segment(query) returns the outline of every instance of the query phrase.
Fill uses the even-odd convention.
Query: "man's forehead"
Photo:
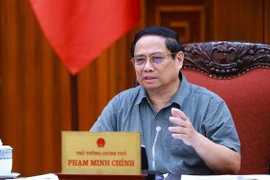
[[[159,53],[167,52],[168,50],[165,44],[165,39],[160,37],[161,36],[145,36],[138,40],[135,46],[134,53],[134,55],[143,55],[147,54],[148,55],[152,54]]]

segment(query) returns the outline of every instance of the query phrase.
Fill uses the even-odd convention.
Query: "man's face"
[[[134,56],[136,59],[136,64],[134,60],[133,62],[138,82],[148,90],[153,91],[166,88],[165,89],[173,87],[174,85],[178,83],[178,75],[183,63],[183,58],[184,56],[182,52],[178,52],[175,59],[173,59],[171,53],[175,53],[168,50],[165,45],[165,38],[158,36],[152,35],[148,35],[140,38],[137,42],[134,51]]]

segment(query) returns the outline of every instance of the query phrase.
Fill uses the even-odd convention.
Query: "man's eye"
[[[159,64],[160,63],[163,61],[164,57],[160,56],[153,56],[152,59],[153,59],[153,63]]]
[[[136,62],[144,62],[145,60],[145,58],[135,58]]]

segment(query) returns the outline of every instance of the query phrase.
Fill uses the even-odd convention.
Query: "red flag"
[[[60,58],[73,75],[79,72],[83,68],[100,55],[101,53],[118,39],[130,30],[137,23],[140,18],[140,9],[139,0],[29,0],[43,31],[45,35]]]

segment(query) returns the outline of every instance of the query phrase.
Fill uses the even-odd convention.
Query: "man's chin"
[[[157,85],[155,84],[145,84],[144,82],[143,87],[146,88],[148,90],[153,90],[157,89]]]

